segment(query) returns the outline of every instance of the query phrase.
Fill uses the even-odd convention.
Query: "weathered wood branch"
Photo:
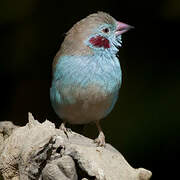
[[[29,112],[29,121],[25,127],[17,127],[11,122],[0,122],[0,170],[5,180],[35,180],[93,180],[148,180],[151,176],[151,172],[142,168],[136,169],[132,168],[118,151],[110,145],[108,143],[105,148],[100,147],[96,147],[92,140],[74,132],[69,132],[68,137],[60,130],[55,128],[55,125],[47,120],[42,124],[35,120]]]

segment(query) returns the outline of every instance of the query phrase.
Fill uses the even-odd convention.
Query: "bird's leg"
[[[71,132],[71,129],[65,127],[66,122],[63,121],[60,126],[59,129],[62,130],[66,135],[68,139],[69,137],[68,136],[68,132]]]
[[[95,139],[95,144],[96,142],[98,146],[105,146],[105,137],[100,125],[100,122],[98,121],[96,121],[96,125],[98,129],[99,133],[98,137]]]

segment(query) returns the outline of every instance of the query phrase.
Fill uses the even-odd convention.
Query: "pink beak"
[[[134,27],[124,23],[117,21],[117,28],[115,33],[117,36],[122,34],[133,28],[134,28]]]

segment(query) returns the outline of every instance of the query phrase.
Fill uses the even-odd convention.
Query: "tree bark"
[[[15,126],[12,122],[5,121],[0,123],[0,171],[5,180],[78,180],[149,180],[152,174],[151,172],[142,168],[136,169],[132,168],[120,153],[108,143],[105,147],[97,147],[92,140],[74,132],[68,132],[68,138],[61,129],[56,129],[54,124],[46,120],[43,124],[34,119],[31,113],[29,113],[29,121],[26,126],[22,127]]]

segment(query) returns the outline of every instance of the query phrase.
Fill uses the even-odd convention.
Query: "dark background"
[[[153,175],[152,179],[178,179],[179,168],[177,159],[179,154],[180,148],[179,142],[180,134],[179,104],[180,98],[179,94],[180,90],[180,76],[179,69],[180,65],[178,36],[180,32],[180,0],[150,1],[115,1],[111,0],[71,1],[54,0],[50,1],[42,0],[1,0],[0,3],[0,106],[0,121],[9,120],[19,125],[25,125],[27,122],[27,112],[32,112],[34,116],[42,122],[46,118],[59,125],[60,123],[50,104],[49,95],[49,90],[51,82],[51,66],[53,58],[58,50],[66,32],[73,24],[91,13],[101,10],[109,13],[118,20],[129,24],[135,26],[135,29],[123,35],[123,46],[120,50],[119,55],[123,73],[123,82],[118,102],[110,115],[101,123],[106,136],[106,140],[119,150],[133,167],[143,167],[152,171]],[[85,128],[85,135],[93,138],[98,134],[95,125],[90,125]]]

